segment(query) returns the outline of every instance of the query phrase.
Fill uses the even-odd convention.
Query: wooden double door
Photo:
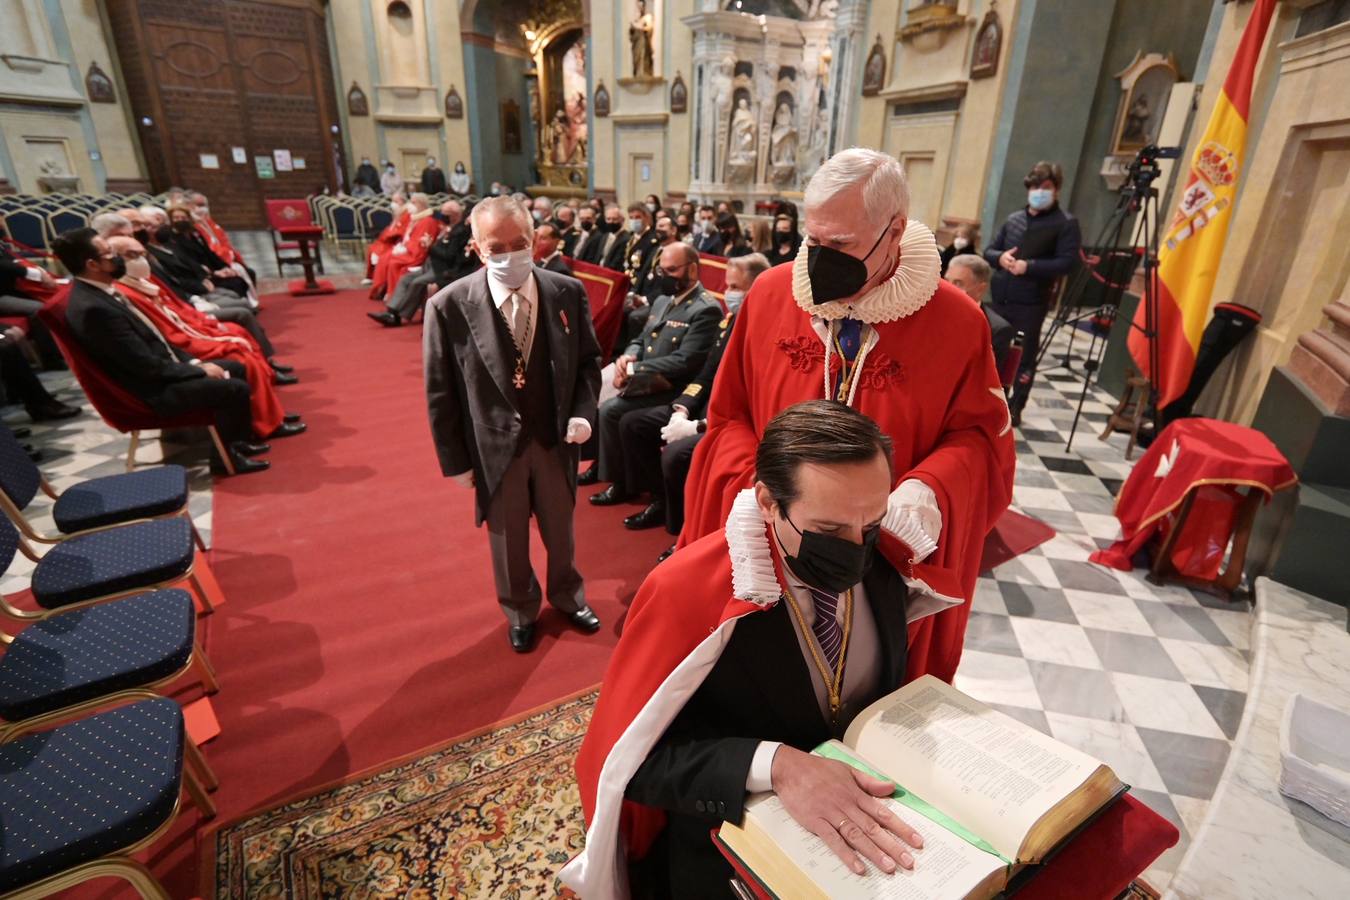
[[[265,228],[264,198],[301,198],[325,187],[335,189],[343,184],[345,167],[323,8],[319,0],[120,0],[107,8],[151,181],[156,192],[174,185],[200,190],[209,197],[213,216],[226,227]]]

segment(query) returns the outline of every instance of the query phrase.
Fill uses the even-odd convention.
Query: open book
[[[871,705],[857,716],[841,742],[831,741],[814,750],[896,783],[899,789],[887,802],[894,813],[922,834],[924,847],[914,853],[915,868],[887,875],[872,866],[864,877],[851,872],[820,839],[795,823],[774,794],[760,794],[748,801],[742,825],[722,824],[717,839],[723,850],[750,872],[765,892],[781,898],[914,898],[990,898],[1002,891],[1020,867],[1041,862],[1126,789],[1107,765],[978,702],[932,676],[923,676]]]

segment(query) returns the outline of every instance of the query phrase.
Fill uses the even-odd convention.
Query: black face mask
[[[594,229],[595,225],[594,221],[582,221],[580,224],[580,228],[584,231],[590,232]]]
[[[157,227],[154,233],[155,239],[158,243],[166,243],[172,239],[173,231],[169,225],[165,224]]]
[[[824,591],[837,594],[861,582],[871,567],[875,547],[880,531],[880,525],[864,530],[862,545],[841,538],[799,529],[784,512],[784,517],[802,538],[797,556],[788,556],[779,538],[780,549],[784,549],[784,561],[795,576],[808,586]]]
[[[187,234],[194,230],[193,224],[188,221],[184,221],[180,220],[172,223],[172,227],[173,231],[183,234]]]
[[[438,210],[432,213],[432,218],[438,221],[443,222],[448,221],[448,216],[444,213]]]
[[[814,305],[818,305],[854,295],[863,288],[869,278],[866,262],[879,245],[889,230],[889,222],[872,247],[862,259],[832,248],[819,245],[809,246],[807,264]]]
[[[617,233],[621,227],[620,223],[606,221],[600,225],[600,226],[603,231],[607,233]]]
[[[150,235],[149,230],[145,228],[133,230],[133,237],[144,246],[150,244]]]
[[[677,296],[689,286],[680,279],[667,273],[662,273],[657,279],[656,285],[660,294],[673,297]]]
[[[111,260],[112,268],[109,273],[114,280],[122,278],[126,275],[126,261],[118,255]]]

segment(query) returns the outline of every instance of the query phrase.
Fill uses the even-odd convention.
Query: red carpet
[[[472,495],[441,477],[432,450],[422,391],[420,328],[382,329],[362,314],[378,307],[356,291],[315,298],[268,297],[262,320],[277,345],[279,358],[295,366],[302,383],[281,390],[287,410],[303,413],[309,433],[273,443],[270,472],[216,481],[211,562],[229,602],[205,623],[208,650],[223,686],[215,701],[223,733],[204,748],[223,785],[216,796],[220,823],[600,682],[626,606],[658,554],[671,540],[662,530],[628,533],[620,520],[638,508],[595,509],[582,498],[577,511],[578,565],[604,629],[595,637],[576,633],[544,608],[536,652],[517,656],[508,646],[505,621],[495,601],[485,532],[473,527]],[[150,863],[175,898],[209,888],[209,873],[198,872],[198,838],[185,826],[160,844]],[[536,570],[542,573],[542,547],[537,545]]]
[[[1055,536],[1055,529],[1043,522],[1008,509],[1003,514],[990,534],[986,537],[983,549],[980,570],[981,574],[988,573],[992,569],[1036,547]]]

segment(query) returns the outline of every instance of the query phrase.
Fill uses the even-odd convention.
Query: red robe
[[[261,347],[248,331],[239,325],[219,321],[209,314],[199,311],[190,303],[177,296],[168,285],[153,274],[150,280],[160,291],[159,297],[180,317],[186,322],[202,330],[223,335],[246,339],[256,354],[264,355]]]
[[[232,264],[236,263],[243,264],[243,259],[230,242],[226,233],[212,218],[194,220],[196,228],[213,252],[227,263]]]
[[[383,267],[387,265],[387,260],[394,247],[405,238],[411,224],[411,214],[405,207],[368,247],[367,255],[368,265],[367,274],[377,286],[383,286],[385,271]]]
[[[888,532],[882,535],[880,550],[914,584],[921,583],[936,595],[964,602],[910,627],[907,680],[928,672],[950,683],[957,669],[985,538],[1011,500],[1015,456],[1010,419],[993,356],[988,324],[978,305],[951,284],[941,280],[931,297],[913,313],[874,326],[878,339],[865,358],[853,407],[874,419],[894,443],[895,484],[916,478],[935,491],[943,519],[937,550],[923,562],[911,566],[909,549]],[[686,520],[680,539],[681,547],[721,527],[737,492],[753,484],[754,456],[766,424],[776,413],[795,403],[824,396],[824,343],[793,296],[794,265],[785,263],[761,275],[751,287],[721,362],[708,407],[708,430],[693,458],[686,488]],[[832,359],[832,372],[837,372],[838,354]]]
[[[429,213],[415,220],[402,246],[406,248],[407,253],[390,252],[385,269],[384,296],[391,297],[400,279],[412,268],[425,265],[431,244],[436,240],[442,227],[442,222]],[[382,258],[380,264],[385,265],[386,260]]]
[[[250,403],[253,430],[257,436],[265,438],[282,424],[285,414],[273,381],[273,370],[251,339],[230,333],[220,322],[213,327],[204,327],[189,320],[169,297],[162,294],[153,296],[125,278],[116,286],[154,325],[171,345],[200,360],[212,361],[228,357],[244,365],[250,389]]]

